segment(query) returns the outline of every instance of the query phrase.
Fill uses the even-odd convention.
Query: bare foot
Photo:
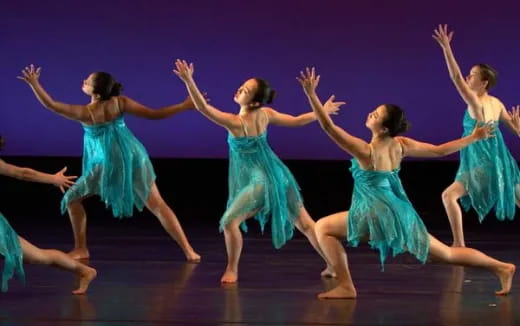
[[[78,260],[85,259],[89,259],[90,257],[88,249],[84,248],[76,248],[71,251],[67,253],[72,259]]]
[[[221,278],[221,283],[236,283],[238,278],[238,274],[237,273],[230,270],[226,269],[222,277]]]
[[[85,271],[82,271],[79,276],[79,288],[71,292],[76,295],[84,294],[87,290],[91,281],[96,277],[97,273],[97,271],[91,267],[85,266]]]
[[[321,273],[321,277],[328,278],[336,278],[336,274],[331,266],[327,266]]]
[[[201,256],[195,252],[193,251],[187,254],[186,253],[186,258],[188,262],[193,263],[199,263],[201,260]]]
[[[357,295],[356,289],[350,286],[342,286],[340,285],[327,292],[320,293],[318,296],[319,299],[354,299],[358,296]]]
[[[500,269],[496,272],[497,275],[500,281],[502,288],[500,291],[496,291],[495,293],[500,296],[509,294],[510,291],[512,286],[512,281],[516,268],[517,267],[513,264],[507,264],[507,266]]]

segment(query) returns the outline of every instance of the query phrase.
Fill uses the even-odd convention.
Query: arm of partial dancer
[[[503,105],[502,110],[500,116],[500,121],[504,123],[509,129],[512,133],[520,137],[520,105],[516,105],[518,106],[514,106],[510,112],[507,111]]]
[[[183,102],[165,107],[157,109],[152,109],[128,97],[124,96],[119,96],[120,103],[122,111],[127,112],[134,115],[142,118],[155,120],[167,118],[176,114],[190,109],[194,107],[194,105],[190,98],[186,98]]]
[[[75,176],[68,176],[64,175],[67,169],[66,167],[60,171],[55,174],[51,174],[40,172],[30,168],[20,167],[7,163],[0,159],[0,174],[26,181],[30,181],[35,182],[51,184],[57,186],[63,193],[65,188],[68,188],[75,183],[72,181],[78,177]]]
[[[34,65],[30,65],[22,70],[22,76],[16,77],[26,82],[31,88],[39,102],[46,108],[69,119],[80,121],[85,121],[88,117],[83,105],[73,105],[55,101],[45,90],[40,83],[39,79],[41,68],[35,68]]]
[[[310,112],[302,114],[295,116],[279,112],[271,108],[263,108],[267,113],[269,117],[269,122],[275,125],[289,127],[297,127],[304,126],[318,120],[317,116],[314,112]],[[339,111],[339,107],[345,103],[343,102],[333,102],[333,96],[327,102],[325,106],[326,108],[327,115],[335,114]]]
[[[488,138],[493,136],[494,126],[490,122],[480,127],[476,127],[473,131],[471,135],[444,143],[439,145],[435,145],[428,143],[420,142],[410,138],[401,136],[395,138],[403,145],[403,156],[427,158],[436,157],[440,157],[448,155],[458,151],[467,146],[479,140]]]
[[[194,67],[192,63],[188,65],[186,61],[182,60],[178,60],[175,62],[176,68],[173,72],[184,82],[188,92],[194,104],[195,108],[210,120],[223,127],[229,130],[240,128],[241,124],[239,119],[236,115],[220,111],[220,110],[208,104],[204,96],[200,91],[193,78]]]
[[[475,113],[480,109],[480,102],[476,94],[470,89],[465,80],[458,64],[454,56],[450,43],[454,33],[452,30],[449,34],[447,30],[447,25],[442,26],[440,24],[437,30],[435,28],[433,37],[439,44],[443,50],[450,77],[456,88],[463,99],[469,107]],[[473,113],[474,118],[479,115]]]

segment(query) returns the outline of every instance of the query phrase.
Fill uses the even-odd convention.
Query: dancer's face
[[[384,105],[380,105],[368,115],[365,126],[370,129],[373,132],[379,132],[386,128],[383,125],[383,123],[387,117],[387,113],[386,108]]]
[[[242,105],[247,105],[251,104],[257,90],[257,82],[253,79],[249,79],[241,85],[241,86],[236,92],[234,96],[234,100],[237,104]]]
[[[94,87],[94,74],[91,74],[83,81],[82,90],[85,94],[91,96],[93,95]]]
[[[487,81],[486,81],[482,79],[481,70],[478,66],[473,66],[470,71],[470,73],[466,77],[466,81],[470,89],[474,91],[481,91],[485,89],[487,85]]]

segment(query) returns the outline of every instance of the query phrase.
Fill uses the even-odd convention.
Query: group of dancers
[[[520,205],[520,172],[516,162],[505,145],[498,123],[503,122],[515,135],[520,135],[520,105],[507,112],[501,101],[487,92],[497,81],[496,71],[487,64],[473,65],[468,76],[464,78],[451,49],[452,32],[444,25],[439,25],[432,36],[442,48],[452,81],[468,106],[463,122],[464,132],[461,138],[439,145],[425,143],[400,135],[408,129],[408,123],[403,110],[398,105],[382,104],[369,113],[365,125],[373,133],[369,142],[356,137],[334,123],[332,117],[343,104],[332,96],[323,104],[316,92],[320,79],[315,69],[306,69],[297,77],[313,111],[297,116],[281,113],[268,106],[276,94],[267,81],[259,78],[248,79],[237,90],[233,100],[240,106],[237,114],[224,112],[209,104],[194,80],[194,65],[182,60],[176,60],[174,72],[184,83],[189,95],[183,102],[158,109],[151,109],[121,94],[122,87],[109,73],[99,72],[90,74],[83,84],[82,91],[92,99],[88,105],[73,105],[55,101],[39,83],[41,69],[31,65],[25,68],[19,78],[27,83],[43,106],[66,118],[80,122],[85,130],[82,177],[67,176],[65,168],[53,175],[15,166],[0,160],[0,174],[25,180],[52,184],[66,191],[61,203],[62,212],[68,211],[74,236],[74,249],[67,254],[56,250],[42,250],[16,234],[0,213],[0,252],[5,258],[1,291],[7,291],[7,281],[15,274],[24,279],[23,262],[56,266],[79,275],[79,287],[72,293],[83,294],[96,276],[96,270],[80,262],[90,257],[86,234],[87,217],[82,201],[97,194],[116,217],[132,216],[134,209],[148,208],[158,219],[166,231],[180,246],[189,262],[199,262],[201,257],[191,246],[175,214],[163,199],[155,182],[156,176],[146,150],[125,125],[124,114],[129,114],[148,119],[163,119],[190,109],[195,108],[210,120],[228,130],[229,158],[229,193],[227,208],[220,221],[220,229],[224,234],[227,253],[227,265],[221,279],[223,283],[237,283],[239,262],[243,243],[241,230],[247,231],[246,221],[254,217],[263,229],[269,222],[274,248],[280,248],[292,237],[295,227],[304,234],[326,265],[321,276],[336,278],[336,288],[320,294],[319,298],[356,298],[357,294],[348,266],[347,256],[341,241],[346,239],[352,247],[364,241],[379,252],[382,266],[388,256],[408,252],[424,263],[430,260],[451,264],[484,268],[495,274],[502,286],[496,295],[504,295],[510,292],[516,265],[497,260],[479,251],[465,246],[459,200],[464,209],[475,208],[481,221],[492,209],[499,220],[514,218],[516,205]],[[289,127],[304,126],[317,120],[328,136],[342,149],[353,156],[350,170],[354,179],[354,187],[350,210],[333,214],[315,222],[304,207],[298,184],[288,169],[273,151],[267,141],[268,124]],[[403,157],[439,157],[460,151],[460,164],[455,180],[441,195],[453,233],[453,243],[449,247],[429,234],[405,193],[398,174]]]

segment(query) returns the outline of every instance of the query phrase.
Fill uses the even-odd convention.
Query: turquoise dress
[[[497,218],[501,220],[514,218],[516,206],[514,201],[520,197],[520,172],[517,163],[505,145],[504,140],[497,121],[496,123],[495,136],[472,144],[460,151],[460,163],[455,180],[463,184],[468,194],[460,199],[463,208],[467,211],[472,207],[477,211],[480,223],[493,208]],[[463,136],[470,135],[478,122],[466,111],[463,122],[464,131]]]
[[[350,169],[354,180],[354,186],[351,206],[348,215],[347,239],[350,246],[357,246],[363,240],[368,238],[368,242],[371,247],[379,250],[381,265],[384,266],[385,259],[390,255],[395,256],[401,253],[408,252],[412,254],[422,263],[426,262],[429,251],[429,236],[425,226],[406,195],[398,175],[399,168],[392,171],[363,170],[356,159],[352,159],[352,165]]]
[[[235,218],[254,213],[256,219],[260,224],[262,231],[269,220],[272,234],[272,242],[275,248],[280,248],[293,236],[294,222],[299,215],[299,211],[303,204],[298,185],[292,174],[272,150],[267,141],[267,130],[258,136],[233,137],[235,136],[228,134],[229,154],[229,193],[226,211],[220,221],[220,230]],[[245,221],[241,226],[242,230],[248,231]]]
[[[0,253],[4,258],[2,277],[2,282],[1,291],[6,292],[8,288],[8,281],[16,274],[23,283],[25,282],[25,276],[23,266],[23,254],[18,235],[13,229],[3,215],[0,212]]]
[[[149,197],[151,187],[156,177],[148,155],[144,147],[136,138],[126,125],[122,114],[118,118],[106,123],[90,125],[83,124],[84,132],[84,143],[82,175],[76,182],[65,194],[61,204],[62,214],[66,211],[69,203],[77,199],[90,195],[99,195],[106,206],[111,208],[114,217],[132,217],[134,205],[138,210],[142,210]]]

